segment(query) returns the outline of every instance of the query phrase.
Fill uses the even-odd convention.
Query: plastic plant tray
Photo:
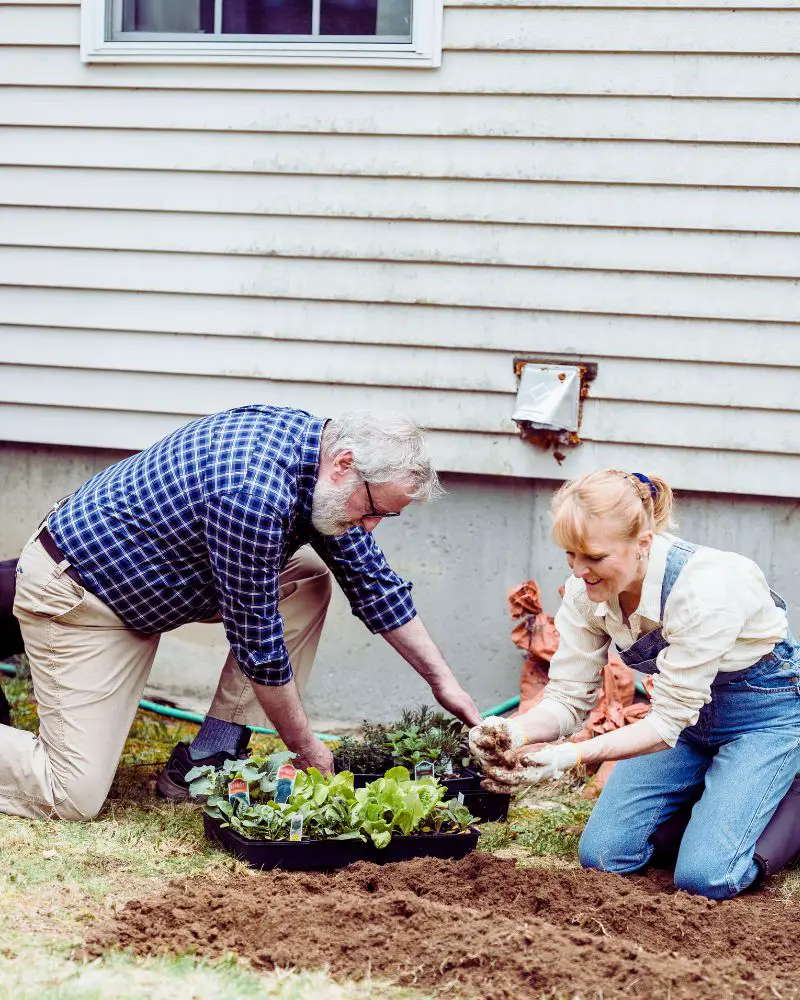
[[[209,841],[232,854],[252,867],[262,869],[322,869],[327,870],[341,868],[358,861],[373,860],[374,848],[360,839],[344,840],[267,841],[250,839],[242,836],[230,827],[223,827],[219,821],[204,814],[203,819],[205,835]]]
[[[265,869],[337,869],[359,861],[382,863],[408,860],[419,857],[432,857],[446,859],[460,859],[475,849],[480,834],[475,827],[464,833],[394,836],[386,848],[378,850],[373,844],[357,840],[301,841],[297,842],[253,840],[242,836],[229,827],[223,827],[219,821],[203,814],[205,836],[211,843],[231,853],[254,868]]]
[[[482,821],[502,821],[507,819],[511,798],[510,794],[504,794],[478,790],[465,793],[464,798],[464,804],[473,816]]]
[[[472,827],[468,832],[443,834],[394,835],[387,847],[379,850],[373,849],[376,856],[372,859],[382,863],[398,862],[420,857],[429,857],[458,860],[464,857],[476,848],[479,836],[479,829]]]

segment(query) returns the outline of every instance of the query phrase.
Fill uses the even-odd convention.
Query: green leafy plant
[[[474,819],[465,806],[457,804],[457,800],[441,801],[447,790],[432,778],[412,779],[407,768],[399,766],[389,770],[383,777],[355,791],[357,803],[353,818],[358,820],[360,828],[379,849],[387,846],[393,834],[432,833],[456,833],[468,828]]]
[[[386,847],[394,833],[456,833],[467,829],[474,820],[469,811],[454,800],[441,802],[446,790],[432,778],[412,779],[407,767],[390,768],[385,776],[356,791],[353,786],[353,774],[347,771],[325,776],[313,767],[297,773],[292,793],[285,804],[274,801],[277,771],[292,755],[280,752],[269,757],[227,761],[219,770],[209,766],[195,768],[187,774],[191,794],[206,796],[205,812],[245,837],[266,840],[288,840],[293,815],[303,816],[303,839],[369,839],[379,848]],[[237,777],[248,783],[250,802],[228,798],[228,785]]]

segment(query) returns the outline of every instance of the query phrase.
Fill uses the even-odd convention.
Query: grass
[[[98,818],[90,823],[37,822],[0,814],[0,841],[4,865],[0,869],[0,997],[12,996],[17,1000],[103,1000],[107,997],[156,1000],[248,1000],[255,997],[279,1000],[425,1000],[425,995],[383,983],[338,983],[323,972],[308,973],[286,970],[267,975],[256,974],[234,958],[213,964],[189,955],[161,959],[143,959],[111,953],[99,961],[85,962],[76,955],[86,930],[97,918],[135,898],[156,892],[166,879],[191,875],[223,879],[231,873],[248,869],[230,856],[209,847],[203,835],[198,806],[174,805],[154,798],[155,777],[176,741],[193,738],[198,726],[140,711],[129,734],[109,798]],[[38,719],[27,680],[3,678],[3,688],[11,704],[15,725],[36,732]],[[256,752],[269,752],[283,745],[274,737],[257,733],[251,741]]]

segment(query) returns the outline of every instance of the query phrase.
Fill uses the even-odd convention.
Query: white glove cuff
[[[578,744],[566,742],[561,744],[551,745],[543,749],[532,751],[527,754],[523,754],[520,761],[523,767],[547,767],[555,778],[567,771],[578,766],[581,761],[581,752]]]
[[[579,745],[571,742],[565,742],[554,747],[554,761],[556,772],[561,773],[576,767],[581,762],[581,756]]]

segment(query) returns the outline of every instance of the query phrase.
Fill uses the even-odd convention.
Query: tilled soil
[[[131,903],[94,930],[86,948],[91,957],[118,946],[143,955],[190,950],[214,958],[233,951],[259,969],[292,966],[307,969],[327,967],[337,976],[384,978],[454,998],[504,1000],[553,996],[597,1000],[637,997],[652,1000],[722,1000],[726,998],[800,998],[800,948],[797,941],[800,907],[763,892],[720,903],[672,890],[662,875],[626,879],[584,871],[547,871],[516,868],[513,862],[474,853],[458,863],[428,859],[382,866],[362,863],[335,873],[270,872],[234,875],[226,885],[197,878],[172,881],[159,896]]]

